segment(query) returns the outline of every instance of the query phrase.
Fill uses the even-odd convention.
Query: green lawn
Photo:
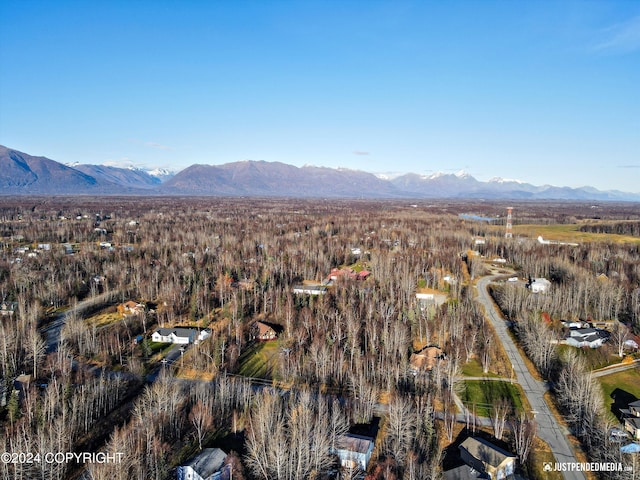
[[[148,341],[148,346],[152,353],[153,354],[160,352],[168,351],[170,349],[174,346],[172,343],[160,342]]]
[[[596,378],[601,384],[602,388],[605,410],[613,420],[614,416],[611,406],[615,403],[612,394],[618,399],[616,406],[624,408],[624,404],[635,399],[640,399],[640,369],[637,367],[632,369]]]
[[[490,416],[493,403],[503,398],[509,401],[516,411],[524,410],[523,403],[523,395],[518,385],[505,381],[483,381],[471,380],[462,382],[464,387],[460,394],[460,398],[470,410],[475,409],[475,414],[481,416]]]
[[[501,376],[493,372],[483,373],[482,366],[477,359],[472,359],[462,366],[462,375],[469,377],[484,377],[497,378]]]
[[[243,376],[250,377],[270,379],[276,377],[279,361],[280,350],[278,341],[263,342],[256,343],[243,352],[239,360],[240,363],[239,374]]]

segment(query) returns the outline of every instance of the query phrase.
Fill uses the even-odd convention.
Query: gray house
[[[469,437],[459,446],[460,454],[463,462],[475,471],[484,474],[489,478],[493,480],[500,480],[512,477],[515,473],[516,461],[516,456],[481,438],[473,437]]]
[[[640,400],[636,400],[636,401],[629,403],[627,409],[621,409],[622,419],[623,424],[625,429],[629,432],[634,439],[640,439]]]
[[[218,448],[205,448],[197,455],[188,460],[184,465],[177,467],[177,480],[218,480],[223,478],[223,473],[228,478],[228,471],[229,467],[224,465],[224,461],[227,455],[224,451]]]
[[[570,330],[561,343],[567,344],[577,348],[585,347],[594,348],[598,348],[604,344],[608,339],[610,335],[608,331],[592,328],[575,328]]]

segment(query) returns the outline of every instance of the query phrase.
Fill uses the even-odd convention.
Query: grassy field
[[[551,225],[514,225],[513,228],[514,235],[528,236],[534,238],[541,236],[546,240],[551,240],[567,242],[584,243],[588,242],[629,243],[640,244],[640,238],[625,235],[582,232],[578,231],[580,224],[553,224]]]
[[[280,350],[278,341],[263,342],[256,343],[243,352],[239,360],[240,364],[239,374],[243,376],[268,379],[272,379],[277,377],[276,373],[278,368]]]
[[[483,381],[471,380],[462,382],[464,387],[460,394],[461,399],[469,409],[475,408],[475,414],[481,416],[490,416],[492,408],[492,404],[502,398],[508,400],[517,411],[525,410],[523,403],[524,396],[521,392],[519,386],[506,381]]]
[[[537,437],[527,460],[527,473],[529,477],[535,479],[556,480],[560,480],[563,478],[562,473],[553,471],[549,472],[544,472],[544,464],[547,462],[554,462],[556,461],[548,445]]]
[[[122,320],[122,315],[116,312],[104,312],[90,317],[86,320],[88,324],[93,326],[100,327],[112,324]]]
[[[612,411],[612,406],[614,403],[613,393],[619,399],[616,406],[621,407],[627,401],[634,401],[633,397],[640,398],[640,368],[636,368],[619,372],[597,378],[602,388],[605,409],[612,419],[615,417]]]
[[[472,359],[462,366],[462,375],[469,377],[485,377],[496,378],[501,376],[491,371],[487,373],[483,373],[482,367],[480,363],[477,359]]]

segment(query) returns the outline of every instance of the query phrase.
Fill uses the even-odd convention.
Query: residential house
[[[624,427],[631,435],[635,440],[640,440],[640,417],[635,417],[631,416],[624,418]]]
[[[0,306],[0,316],[9,316],[9,317],[13,316],[16,311],[17,311],[17,306],[18,306],[17,302],[8,302],[4,301]]]
[[[277,337],[277,333],[275,329],[271,326],[265,323],[257,321],[251,326],[251,338],[258,341],[266,341],[275,340]]]
[[[422,311],[429,306],[433,306],[438,307],[446,302],[447,296],[445,293],[435,290],[426,288],[422,288],[415,294],[419,306]]]
[[[477,471],[471,467],[467,465],[462,465],[443,472],[442,471],[444,480],[473,480],[486,478],[486,475],[482,473]]]
[[[516,460],[516,456],[500,448],[486,440],[476,437],[469,437],[459,446],[460,454],[463,462],[474,470],[482,473],[492,480],[500,480],[508,478],[515,474]]]
[[[352,469],[359,468],[365,472],[369,461],[372,455],[374,447],[374,438],[348,433],[337,437],[335,449],[332,449],[332,453],[336,454],[340,459],[341,465],[345,468]]]
[[[327,291],[327,287],[323,285],[307,285],[303,284],[294,286],[293,291],[294,294],[302,294],[315,296],[318,295],[324,295]]]
[[[153,342],[180,344],[187,344],[196,343],[196,344],[210,336],[210,331],[206,329],[200,330],[195,328],[176,327],[172,328],[160,328],[153,333],[151,338]]]
[[[223,473],[226,473],[225,478],[229,476],[230,466],[223,463],[227,455],[224,451],[218,448],[205,448],[197,455],[191,458],[183,465],[176,468],[177,480],[217,480],[222,478]]]
[[[551,286],[551,282],[544,278],[535,278],[529,280],[528,287],[532,293],[547,293]]]
[[[621,409],[622,419],[625,429],[631,434],[634,439],[640,439],[640,400],[636,400],[636,401],[629,403],[627,409]]]
[[[130,300],[117,306],[117,311],[122,315],[133,315],[143,313],[145,309],[145,305],[141,303],[137,303]]]
[[[431,370],[439,363],[446,359],[442,350],[435,346],[429,346],[418,352],[412,354],[409,360],[409,370],[415,375],[427,372]]]
[[[348,266],[343,268],[333,268],[328,276],[325,280],[325,284],[326,283],[334,282],[340,278],[345,278],[355,280],[366,280],[370,276],[370,272],[367,270],[356,271]]]
[[[624,343],[624,347],[626,350],[637,351],[640,347],[640,337],[632,334],[632,338],[627,339]]]
[[[578,348],[584,347],[595,348],[599,348],[608,340],[610,333],[604,330],[592,328],[573,328],[568,332],[560,343],[566,344]]]
[[[585,322],[579,321],[568,321],[562,320],[561,323],[565,328],[574,329],[586,328],[589,327],[589,324]]]

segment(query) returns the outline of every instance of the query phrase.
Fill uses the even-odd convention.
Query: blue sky
[[[636,1],[328,1],[56,1],[2,0],[0,10],[0,144],[63,162],[169,167],[178,170],[194,163],[218,164],[247,159],[359,169],[374,172],[453,172],[463,169],[482,181],[497,176],[542,184],[582,186],[640,192],[640,2]]]

